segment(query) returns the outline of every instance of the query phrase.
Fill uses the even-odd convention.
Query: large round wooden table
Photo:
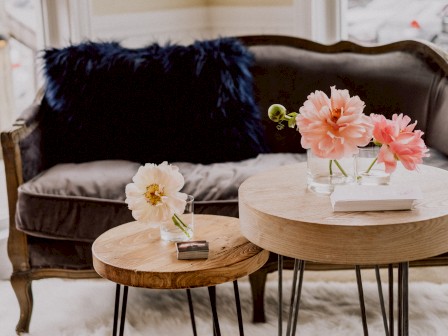
[[[333,212],[329,197],[307,190],[306,163],[295,165],[285,166],[268,171],[249,178],[239,187],[239,215],[242,234],[250,241],[266,250],[302,261],[311,261],[325,263],[359,265],[389,265],[398,263],[404,273],[399,273],[399,278],[403,279],[403,297],[404,320],[398,320],[402,334],[407,334],[407,267],[409,261],[422,259],[448,252],[448,171],[424,165],[419,166],[418,171],[410,171],[400,168],[391,176],[391,184],[410,184],[420,187],[423,193],[423,199],[416,201],[412,210],[398,211],[352,212]],[[404,324],[401,329],[400,323]]]
[[[117,322],[120,291],[120,284],[125,286],[122,304],[120,335],[123,335],[128,286],[158,289],[187,289],[190,306],[190,313],[192,313],[191,297],[189,292],[189,288],[202,287],[208,287],[212,306],[212,311],[214,320],[215,334],[220,335],[217,317],[214,285],[233,281],[237,303],[239,328],[242,334],[242,322],[237,289],[237,279],[250,274],[262,267],[269,257],[269,252],[264,250],[253,244],[241,235],[238,218],[208,215],[194,215],[195,229],[194,240],[205,240],[209,242],[209,254],[208,259],[185,260],[178,260],[175,244],[160,239],[159,229],[151,228],[147,225],[137,222],[132,222],[118,226],[105,232],[96,239],[92,246],[93,264],[96,271],[102,277],[117,283],[113,334],[117,332]],[[194,334],[195,328],[193,323]]]

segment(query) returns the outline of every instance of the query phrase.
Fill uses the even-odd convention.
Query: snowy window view
[[[393,1],[387,0],[348,0],[347,23],[347,29],[350,40],[364,44],[383,44],[406,39],[422,39],[434,42],[442,47],[447,47],[447,42],[444,42],[444,33],[448,35],[448,26],[446,28],[446,32],[443,31],[443,23],[445,19],[447,26],[448,24],[448,0],[397,0]]]
[[[35,60],[36,56],[36,1],[28,0],[0,0],[1,7],[0,16],[0,34],[4,36],[7,40],[8,48],[4,49],[4,62],[9,63],[10,67],[9,76],[11,89],[6,91],[11,91],[11,101],[7,108],[13,111],[9,117],[10,121],[18,114],[31,104],[37,89],[36,77],[37,69]]]

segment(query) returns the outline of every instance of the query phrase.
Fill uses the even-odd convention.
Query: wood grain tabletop
[[[357,212],[333,212],[328,195],[320,195],[307,190],[306,163],[277,168],[254,176],[242,183],[239,190],[239,213],[242,233],[253,243],[265,249],[285,256],[312,261],[335,264],[374,265],[416,260],[448,252],[448,171],[424,165],[419,166],[418,171],[410,171],[400,168],[391,176],[391,184],[407,184],[419,186],[423,193],[423,198],[415,203],[412,210]]]
[[[124,224],[109,230],[96,239],[92,247],[94,268],[100,276],[120,284],[129,286],[164,289],[176,289],[209,286],[231,281],[252,273],[264,265],[268,258],[269,252],[262,249],[248,241],[240,232],[239,220],[237,218],[208,215],[194,215],[195,231],[194,240],[207,240],[209,244],[209,259],[193,260],[177,260],[176,248],[175,243],[161,240],[158,228],[150,228],[145,224],[134,222]]]

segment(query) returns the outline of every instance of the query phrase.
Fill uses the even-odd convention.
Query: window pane
[[[448,1],[444,0],[398,0],[394,1],[386,0],[348,0],[347,23],[348,39],[365,44],[384,44],[400,40],[413,39],[422,39],[436,42],[440,40],[440,36],[442,32],[442,21],[444,16],[448,16],[447,5],[448,7]]]

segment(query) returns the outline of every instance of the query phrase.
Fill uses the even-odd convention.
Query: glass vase
[[[354,184],[356,180],[355,177],[355,156],[334,160],[329,160],[331,159],[317,157],[310,149],[307,149],[307,179],[308,189],[314,192],[322,194],[330,194],[336,185]]]
[[[377,161],[377,159],[380,149],[380,147],[372,145],[367,147],[359,148],[359,152],[356,158],[356,170],[357,180],[358,184],[365,185],[385,185],[389,184],[390,180],[390,174],[385,172],[385,166],[382,162],[380,165]]]
[[[188,195],[186,201],[186,205],[183,213],[174,215],[182,220],[183,224],[176,225],[172,219],[160,223],[160,236],[162,240],[174,242],[187,241],[192,239],[194,235],[194,198],[192,195]]]

